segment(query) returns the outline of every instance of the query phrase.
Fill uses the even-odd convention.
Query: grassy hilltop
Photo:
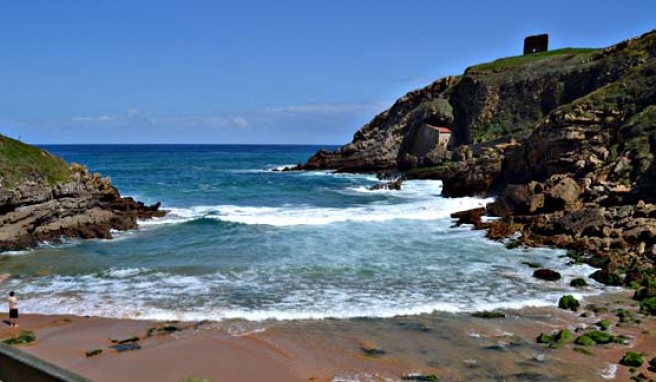
[[[43,181],[49,184],[61,183],[67,180],[71,173],[69,166],[63,159],[54,156],[46,151],[10,138],[0,135],[0,172],[1,186],[5,188],[12,188],[17,184],[24,181]]]

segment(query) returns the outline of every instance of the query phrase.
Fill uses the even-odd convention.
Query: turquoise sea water
[[[571,277],[592,273],[587,266],[566,267],[561,252],[547,249],[509,250],[467,227],[453,228],[449,213],[486,204],[486,200],[471,198],[440,198],[441,184],[437,181],[412,181],[404,183],[402,191],[368,191],[368,187],[378,182],[373,175],[350,175],[325,172],[278,172],[270,170],[304,161],[319,148],[314,146],[183,146],[105,145],[101,146],[50,146],[44,147],[67,160],[87,165],[91,170],[109,176],[122,193],[149,203],[161,201],[164,209],[170,210],[168,217],[142,222],[139,231],[115,233],[115,240],[68,241],[55,245],[46,243],[35,250],[9,253],[1,257],[2,272],[11,274],[5,286],[20,293],[23,311],[38,313],[65,313],[151,319],[212,320],[239,318],[250,320],[379,317],[447,311],[452,312],[551,305],[565,292],[581,295],[594,291],[573,291],[568,285]],[[534,279],[524,261],[537,262],[562,272],[565,280],[552,284]]]

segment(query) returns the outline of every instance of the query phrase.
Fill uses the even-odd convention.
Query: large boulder
[[[570,209],[578,202],[579,197],[583,191],[576,181],[569,177],[565,177],[557,181],[546,193],[544,201],[544,207],[546,211],[554,211]]]
[[[605,223],[604,210],[603,208],[595,207],[584,208],[566,214],[561,218],[557,219],[554,223],[554,229],[558,232],[565,232],[570,233],[577,237],[584,236],[593,236],[600,233]]]
[[[504,217],[514,215],[528,214],[536,211],[542,207],[544,203],[544,195],[535,193],[533,188],[529,184],[516,185],[512,184],[505,187],[503,191],[498,195],[496,200],[488,206],[489,210],[493,215]]]
[[[561,275],[559,272],[551,270],[552,269],[539,269],[534,272],[533,277],[544,280],[549,281],[556,281],[560,279],[561,279]]]
[[[623,284],[622,278],[616,273],[610,271],[606,269],[601,269],[596,271],[592,274],[589,277],[595,280],[600,283],[611,286],[622,286]]]

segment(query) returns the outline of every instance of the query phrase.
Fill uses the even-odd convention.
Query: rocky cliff
[[[468,68],[462,76],[442,78],[424,88],[411,92],[396,101],[391,108],[381,113],[355,133],[353,141],[332,152],[321,150],[299,168],[306,169],[331,169],[348,172],[367,172],[403,170],[440,164],[445,158],[432,155],[417,156],[412,150],[418,127],[426,121],[451,127],[453,131],[453,146],[483,144],[513,138],[523,141],[553,111],[629,75],[633,69],[644,64],[647,57],[635,45],[650,39],[651,33],[638,39],[627,41],[605,50],[591,49],[563,49],[555,51],[509,58]]]
[[[151,206],[147,206],[128,197],[121,197],[117,189],[113,186],[108,178],[103,178],[98,174],[92,174],[83,166],[74,164],[70,165],[46,152],[5,137],[0,137],[0,175],[1,179],[0,192],[0,251],[26,249],[45,241],[56,242],[65,237],[92,238],[112,238],[111,230],[128,230],[137,228],[137,220],[163,216],[166,212],[159,210],[159,203]]]
[[[634,270],[653,269],[656,258],[656,122],[656,30],[602,50],[568,49],[510,58],[468,68],[461,77],[449,77],[406,95],[356,133],[352,142],[332,152],[320,151],[299,169],[333,169],[341,171],[397,172],[403,178],[443,179],[445,196],[496,195],[496,200],[487,211],[502,218],[493,224],[477,224],[482,228],[488,228],[490,237],[503,238],[521,231],[521,242],[530,245],[547,244],[567,248],[596,264],[604,264],[604,282],[617,283],[619,271],[635,276],[626,283],[637,282]],[[453,130],[452,149],[447,155],[417,155],[412,149],[418,126],[427,122],[449,125]]]

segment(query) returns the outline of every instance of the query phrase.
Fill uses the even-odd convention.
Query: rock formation
[[[297,169],[333,169],[337,171],[399,173],[402,179],[442,179],[444,196],[495,195],[496,199],[486,212],[501,217],[497,222],[481,223],[479,210],[460,219],[474,221],[477,228],[488,229],[488,238],[501,238],[520,233],[520,242],[527,245],[550,245],[571,249],[570,254],[603,269],[594,279],[616,285],[621,272],[633,277],[625,283],[639,283],[644,271],[656,264],[656,131],[656,30],[602,50],[567,49],[510,58],[468,68],[462,76],[441,79],[426,87],[409,93],[358,131],[352,142],[332,152],[320,151]],[[418,156],[412,152],[417,126],[436,120],[442,121],[453,130],[452,152],[442,156]]]
[[[11,171],[5,169],[2,174],[3,179],[12,178],[11,184],[5,181],[0,188],[0,251],[17,250],[33,247],[42,241],[57,242],[63,237],[88,238],[112,238],[111,230],[128,230],[137,228],[137,220],[163,216],[166,212],[159,209],[159,203],[151,206],[147,206],[128,197],[121,197],[117,189],[113,186],[108,178],[103,178],[98,174],[90,174],[86,167],[74,164],[70,166],[43,151],[0,136],[0,165],[12,161]],[[60,177],[66,176],[65,180],[53,182],[52,173]],[[9,155],[20,151],[21,157]],[[16,169],[27,168],[30,170],[20,172]],[[34,157],[40,158],[35,166]]]

